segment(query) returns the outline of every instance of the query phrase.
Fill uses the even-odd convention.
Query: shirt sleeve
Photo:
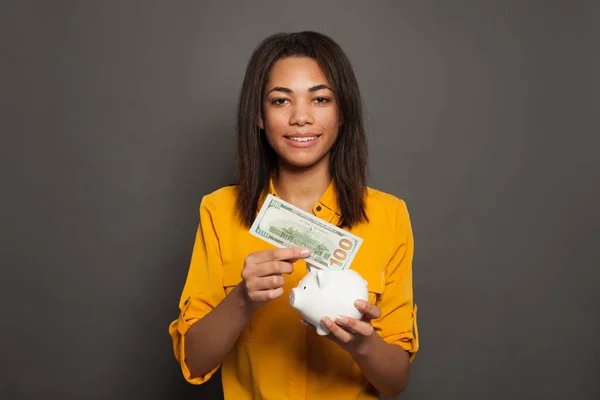
[[[216,366],[202,377],[192,378],[185,359],[185,336],[193,324],[212,310],[224,299],[225,293],[222,282],[222,262],[218,238],[214,226],[214,209],[204,196],[201,203],[199,212],[200,218],[192,253],[190,265],[184,287],[179,302],[179,317],[169,325],[169,333],[172,340],[174,354],[179,363],[184,377],[188,382],[198,385],[204,383],[217,371],[221,364]]]
[[[409,360],[412,362],[419,348],[419,342],[417,326],[417,308],[413,301],[412,263],[414,250],[414,239],[409,214],[405,202],[400,200],[397,208],[395,222],[395,233],[394,250],[391,258],[385,270],[385,284],[383,292],[378,299],[377,304],[381,311],[381,317],[372,321],[372,325],[384,340],[388,343],[399,345],[409,353]]]

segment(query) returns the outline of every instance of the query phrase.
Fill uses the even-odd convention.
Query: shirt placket
[[[296,350],[296,358],[298,361],[298,368],[294,368],[290,382],[289,400],[306,400],[307,382],[307,358],[308,338],[305,328],[299,334],[298,341],[299,345]],[[335,222],[336,213],[331,210],[320,202],[317,202],[313,207],[312,212],[319,218],[327,222],[331,223]]]
[[[299,344],[296,349],[296,359],[298,360],[297,367],[292,370],[289,390],[289,400],[306,400],[306,392],[307,384],[306,380],[307,370],[307,355],[306,330],[302,329],[299,334],[300,336],[297,342]]]
[[[329,223],[331,223],[335,224],[335,220],[336,214],[330,209],[322,204],[322,203],[319,202],[313,206],[313,213],[319,218]]]

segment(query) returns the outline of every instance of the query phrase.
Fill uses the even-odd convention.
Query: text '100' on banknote
[[[322,269],[348,269],[362,243],[362,239],[332,224],[326,222],[274,196],[269,194],[262,206],[249,232],[253,235],[280,248],[302,247],[311,249],[311,255],[306,259],[307,263]]]

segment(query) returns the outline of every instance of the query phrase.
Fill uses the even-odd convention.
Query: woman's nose
[[[306,124],[312,124],[314,121],[310,107],[302,104],[299,104],[294,107],[290,117],[290,124],[292,125],[296,124],[302,126]]]

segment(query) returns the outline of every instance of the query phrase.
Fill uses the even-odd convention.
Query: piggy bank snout
[[[297,309],[299,306],[299,301],[300,303],[299,296],[298,290],[299,289],[295,288],[291,290],[289,296],[289,303],[292,308]]]

